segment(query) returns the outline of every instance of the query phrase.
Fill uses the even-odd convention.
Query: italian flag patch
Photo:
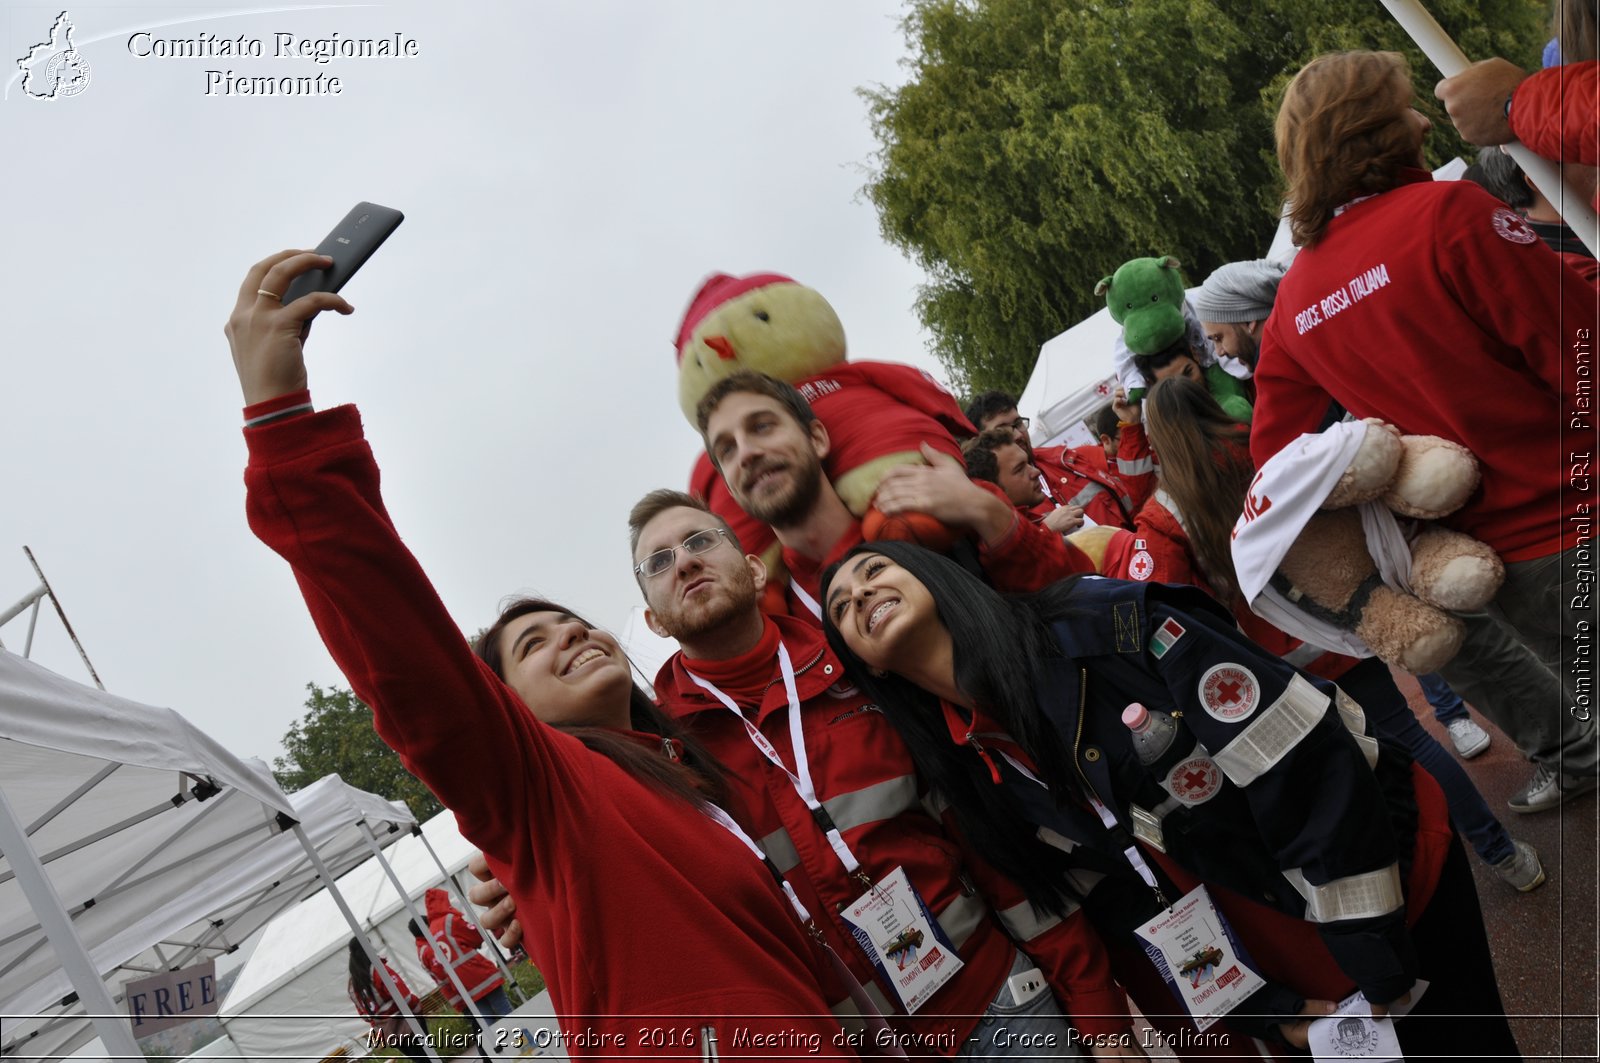
[[[1153,633],[1150,640],[1150,651],[1155,658],[1160,658],[1185,634],[1185,628],[1173,618],[1168,618]]]

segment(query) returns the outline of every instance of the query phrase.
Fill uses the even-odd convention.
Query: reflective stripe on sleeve
[[[792,839],[785,828],[779,828],[759,840],[759,845],[780,873],[786,874],[800,864],[800,858]]]
[[[1031,902],[1026,900],[1005,909],[997,909],[996,913],[1010,936],[1018,943],[1025,943],[1054,928],[1062,923],[1062,917],[1048,912],[1041,916],[1036,912]],[[1077,911],[1078,905],[1067,899],[1065,915]]]
[[[1106,487],[1098,483],[1090,482],[1066,503],[1070,505],[1085,506],[1099,493],[1109,493]]]
[[[1243,732],[1212,758],[1235,785],[1247,786],[1273,767],[1316,726],[1325,713],[1329,699],[1300,675],[1294,675],[1278,700],[1259,712]]]
[[[1308,884],[1300,868],[1284,870],[1282,875],[1306,901],[1306,917],[1312,922],[1329,923],[1344,920],[1380,917],[1401,909],[1404,903],[1398,863],[1379,870],[1334,880],[1322,886]]]
[[[1138,459],[1125,459],[1118,457],[1116,461],[1118,472],[1124,475],[1144,475],[1154,471],[1154,462],[1153,457],[1148,456]]]
[[[848,793],[836,795],[821,802],[841,833],[866,824],[889,819],[915,807],[919,800],[917,781],[915,775],[906,775],[886,780]]]
[[[949,940],[959,950],[983,923],[988,912],[988,906],[978,897],[959,894],[941,911],[937,913],[936,918]]]

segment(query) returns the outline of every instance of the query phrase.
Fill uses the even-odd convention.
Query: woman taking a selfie
[[[1415,776],[1405,754],[1371,739],[1359,707],[1333,685],[1304,675],[1242,637],[1215,601],[1193,589],[1092,578],[1066,580],[1033,596],[1005,598],[939,555],[899,542],[860,545],[824,575],[824,615],[828,636],[850,673],[905,735],[922,773],[933,783],[948,773],[980,774],[1014,795],[1015,805],[1038,826],[1102,854],[1144,866],[1165,905],[1197,882],[1244,899],[1268,915],[1233,920],[1266,979],[1327,1002],[1360,988],[1376,1014],[1408,1002],[1418,977],[1433,984],[1398,1028],[1407,1053],[1516,1054],[1500,1002],[1470,873],[1431,779]],[[1181,763],[1148,767],[1129,724],[1172,736],[1166,748],[1186,755]],[[1261,931],[1283,914],[1315,926],[1289,951]],[[1285,1034],[1304,1046],[1304,1029],[1287,1013]],[[1123,723],[1131,702],[1146,707]],[[1421,1010],[1455,1018],[1422,1019]]]
[[[516,899],[529,954],[547,978],[568,1054],[576,1056],[731,1055],[735,1023],[744,1055],[854,1057],[839,1041],[828,1003],[842,996],[770,870],[712,802],[718,785],[634,685],[616,640],[553,603],[525,599],[505,612],[483,639],[483,657],[476,657],[388,518],[378,488],[378,472],[354,406],[312,412],[302,351],[303,326],[320,310],[353,311],[337,294],[313,293],[284,306],[278,296],[296,276],[331,260],[307,251],[273,255],[249,269],[226,329],[246,403],[247,509],[255,533],[290,563],[321,636],[358,696],[372,708],[378,734],[457,817],[458,825]]]

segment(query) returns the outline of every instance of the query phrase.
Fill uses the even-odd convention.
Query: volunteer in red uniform
[[[296,275],[332,261],[313,252],[277,253],[249,269],[226,329],[246,401],[247,504],[252,530],[289,562],[324,641],[358,696],[372,708],[378,734],[449,809],[517,901],[530,955],[546,977],[568,1054],[575,1056],[740,1055],[855,1058],[830,1014],[832,974],[764,860],[706,797],[715,780],[681,762],[683,748],[632,682],[627,662],[614,639],[552,603],[525,600],[507,609],[480,642],[485,659],[476,657],[387,516],[378,488],[378,472],[354,406],[312,412],[301,343],[303,325],[319,310],[353,311],[340,296],[316,292],[283,307],[279,296]],[[497,750],[497,771],[483,772],[485,749]]]
[[[425,900],[428,929],[447,957],[450,966],[480,1013],[490,1024],[510,1013],[511,1005],[505,989],[505,978],[498,966],[479,951],[484,939],[477,928],[452,906],[445,890],[433,888],[426,891]],[[455,985],[439,956],[423,935],[413,930],[419,959],[438,984],[444,989],[448,1003],[459,1010],[466,1010]]]
[[[1594,453],[1594,421],[1574,393],[1574,344],[1587,344],[1591,361],[1597,326],[1594,288],[1561,261],[1515,213],[1473,183],[1433,181],[1423,166],[1422,142],[1430,123],[1410,106],[1412,88],[1403,58],[1394,53],[1351,52],[1322,56],[1306,66],[1289,86],[1277,119],[1277,153],[1289,187],[1291,230],[1302,249],[1281,284],[1256,371],[1257,405],[1250,447],[1258,467],[1303,432],[1316,430],[1333,401],[1356,418],[1377,417],[1410,434],[1434,434],[1467,447],[1482,464],[1482,488],[1443,523],[1484,541],[1507,562],[1506,580],[1488,612],[1511,629],[1562,683],[1568,705],[1578,705],[1572,673],[1562,664],[1566,639],[1581,620],[1561,580],[1577,568],[1573,519],[1595,502],[1594,478],[1568,483],[1569,453]],[[1576,719],[1559,705],[1529,703],[1519,709],[1544,732],[1534,778],[1512,804],[1525,812],[1549,806],[1595,787],[1596,746],[1593,722]],[[1470,701],[1471,680],[1448,665],[1441,674]],[[1464,656],[1472,654],[1474,620],[1470,619]]]

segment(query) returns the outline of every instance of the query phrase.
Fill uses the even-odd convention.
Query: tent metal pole
[[[442,1063],[422,1022],[412,1011],[390,975],[373,943],[338,890],[332,877],[300,824],[296,822],[292,828],[328,892],[365,951],[373,968],[398,1008],[414,1031],[421,1039],[429,1059]]]
[[[479,931],[491,955],[507,980],[508,985],[518,985],[517,981],[500,949],[497,939],[484,928],[478,917],[475,907],[466,897],[454,875],[447,870],[426,837],[419,825],[415,833],[422,842],[443,876],[453,889],[464,915]]]
[[[431,930],[425,913],[418,910],[415,903],[388,862],[367,822],[363,819],[358,824],[370,849],[395,889],[410,917],[424,933],[425,938],[445,970],[448,978],[460,996],[463,1006],[481,1030],[487,1032],[489,1027],[455,968],[449,952],[442,947]]]
[[[22,829],[9,802],[0,789],[0,852],[4,852],[14,871],[17,881],[52,945],[80,999],[91,1016],[96,1031],[111,1056],[139,1060],[143,1057],[126,1019],[118,1013],[106,986],[99,976],[67,913],[64,905]]]

